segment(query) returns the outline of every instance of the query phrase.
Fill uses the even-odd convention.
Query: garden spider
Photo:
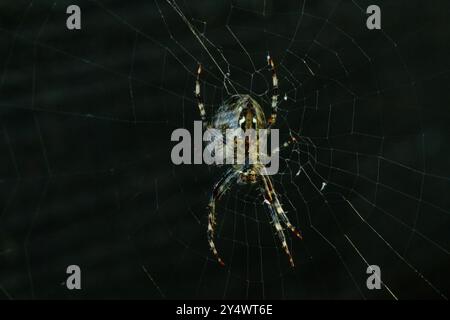
[[[259,183],[264,202],[271,216],[271,219],[282,246],[289,259],[290,265],[294,268],[294,263],[289,249],[286,240],[282,223],[288,228],[298,237],[302,240],[302,235],[290,222],[280,203],[272,182],[270,176],[264,174],[265,166],[259,162],[251,164],[248,163],[244,164],[233,165],[214,186],[210,199],[208,207],[208,220],[207,233],[210,249],[221,265],[225,264],[219,255],[214,242],[214,236],[216,224],[216,216],[215,207],[216,203],[231,187],[233,183],[244,184],[252,184]],[[278,105],[278,80],[273,60],[268,56],[267,60],[269,68],[272,73],[272,95],[271,106],[272,112],[267,122],[266,122],[264,113],[260,105],[249,94],[237,94],[232,96],[221,106],[213,117],[211,123],[215,128],[219,128],[223,130],[230,128],[254,129],[256,132],[260,129],[270,129],[276,120]],[[202,73],[202,67],[200,63],[197,70],[197,75],[195,89],[195,94],[204,129],[208,127],[206,113],[202,97],[200,91],[201,86],[200,81],[200,77]],[[292,142],[297,140],[293,137],[282,146],[287,146]],[[246,152],[249,153],[248,145],[246,145]],[[279,148],[278,150],[271,152],[279,152]]]

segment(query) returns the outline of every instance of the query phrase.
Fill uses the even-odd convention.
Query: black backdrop
[[[449,296],[449,185],[449,50],[448,1],[375,1],[382,7],[382,31],[368,31],[365,26],[367,1],[176,1],[198,34],[205,33],[207,48],[224,71],[231,65],[231,75],[241,90],[249,89],[249,72],[255,76],[252,91],[266,94],[267,84],[264,68],[267,51],[280,65],[280,90],[290,96],[280,115],[280,127],[313,137],[320,153],[316,169],[336,186],[327,197],[333,209],[329,211],[305,178],[292,184],[289,163],[283,170],[287,179],[276,178],[276,184],[292,207],[292,219],[306,234],[303,243],[289,238],[298,267],[291,270],[271,231],[267,216],[252,190],[237,186],[220,207],[225,214],[217,242],[228,265],[222,269],[209,254],[206,239],[206,205],[211,187],[223,169],[209,169],[205,166],[172,166],[170,133],[177,127],[192,128],[192,121],[200,120],[193,95],[194,74],[198,62],[205,64],[205,84],[203,88],[209,114],[225,96],[220,69],[167,1],[3,1],[0,5],[0,297],[17,299],[46,298],[329,298],[394,298],[386,289],[375,291],[366,290],[366,263],[381,265],[383,280],[398,298],[444,298]],[[82,269],[82,291],[70,291],[65,286],[66,268],[73,263]],[[83,29],[69,32],[66,27],[66,7],[72,3],[81,7]],[[333,193],[345,194],[378,233],[374,232],[341,201],[333,201]],[[357,95],[360,112],[345,102],[331,113],[329,108],[348,95],[347,87]],[[312,77],[298,56],[307,52],[317,77]],[[368,133],[365,138],[339,136],[352,126],[356,131]],[[385,158],[407,163],[407,169],[378,161]],[[375,155],[374,159],[354,158],[357,152]],[[350,157],[330,149],[350,149]],[[344,176],[337,168],[345,168],[354,173]],[[315,91],[320,90],[319,111],[315,99]],[[400,199],[396,189],[411,196]],[[372,182],[357,179],[364,173]],[[306,209],[313,216],[313,223],[307,218]],[[269,96],[262,94],[261,100],[267,102]],[[259,235],[263,243],[253,241]]]

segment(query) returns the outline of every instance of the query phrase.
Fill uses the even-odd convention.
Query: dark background
[[[176,1],[179,7],[203,40],[211,57],[167,1],[16,1],[0,3],[0,293],[1,299],[164,298],[394,299],[387,289],[369,291],[365,285],[367,264],[380,265],[383,283],[400,299],[441,299],[449,297],[450,156],[449,141],[450,2],[446,1],[251,1]],[[287,93],[289,99],[281,105],[278,124],[284,139],[290,130],[305,138],[298,146],[284,152],[280,174],[273,179],[289,218],[304,232],[304,241],[288,238],[297,267],[291,270],[270,225],[256,188],[236,187],[218,204],[219,228],[216,243],[227,264],[221,268],[209,253],[206,237],[206,206],[211,188],[224,169],[197,165],[173,166],[170,157],[170,133],[176,128],[192,129],[192,121],[200,119],[193,94],[196,66],[200,61],[205,67],[203,90],[209,116],[227,96],[220,69],[229,73],[237,92],[253,94],[268,112],[270,74],[265,66],[268,51],[277,63],[281,94]],[[75,263],[82,269],[82,291],[70,291],[65,287],[66,267]],[[82,30],[72,32],[66,28],[66,7],[72,3],[82,7]],[[369,31],[365,26],[367,5],[378,4],[382,10],[382,31]],[[324,180],[328,184],[322,195],[317,190]],[[295,176],[301,166],[305,172]]]

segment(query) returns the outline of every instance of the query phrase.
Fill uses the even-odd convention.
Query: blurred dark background
[[[449,297],[450,157],[449,141],[450,63],[449,1],[301,1],[245,0],[223,1],[126,1],[25,1],[3,1],[0,5],[0,293],[2,299],[86,299],[121,298],[158,299],[162,298],[393,299],[387,289],[371,291],[366,288],[367,264],[380,265],[383,281],[399,299],[441,299]],[[200,119],[193,94],[197,63],[203,63],[205,71],[202,88],[209,116],[228,95],[221,71],[228,73],[237,91],[254,95],[268,111],[270,73],[265,69],[268,51],[277,64],[281,93],[289,98],[280,106],[279,125],[283,139],[292,131],[306,138],[296,149],[284,151],[280,175],[273,179],[290,218],[304,232],[304,241],[288,238],[297,266],[291,270],[276,238],[256,188],[237,186],[218,204],[219,229],[216,243],[227,264],[223,269],[210,255],[206,239],[206,206],[211,188],[224,169],[199,165],[173,166],[170,158],[172,130],[182,127],[191,130],[193,121]],[[82,271],[82,290],[72,292],[65,287],[67,265],[79,265]],[[382,11],[382,30],[368,31],[365,10],[369,4],[379,4]],[[82,30],[66,29],[66,8],[73,3],[81,8]],[[204,48],[173,7],[179,7],[204,44]],[[322,196],[316,189],[325,180],[328,184]]]

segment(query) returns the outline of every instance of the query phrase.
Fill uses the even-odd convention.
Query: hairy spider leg
[[[202,66],[200,63],[198,66],[195,90],[195,94],[201,118],[203,123],[203,126],[205,129],[207,120],[206,117],[206,111],[205,111],[203,99],[201,95],[201,87],[200,78],[202,71]]]
[[[264,193],[264,202],[267,206],[271,215],[272,221],[282,245],[282,247],[285,251],[289,259],[291,266],[294,267],[293,259],[288,247],[282,226],[281,226],[279,218],[298,238],[302,239],[301,233],[291,224],[284,211],[280,203],[276,194],[273,189],[273,185],[269,176],[261,175],[262,180],[265,188],[261,191]]]
[[[286,214],[279,201],[275,191],[273,187],[272,179],[268,176],[263,176],[263,177],[266,181],[267,191],[271,193],[272,200],[272,204],[275,209],[276,213],[280,216],[281,220],[298,238],[303,239],[301,232],[294,227],[290,222]]]
[[[216,224],[215,203],[222,197],[235,181],[240,173],[240,172],[233,169],[229,169],[219,181],[215,185],[213,189],[208,207],[209,211],[208,218],[208,224],[207,231],[208,241],[210,249],[221,265],[224,266],[224,262],[220,257],[214,243],[214,236]]]
[[[278,153],[282,150],[283,150],[288,147],[298,142],[298,139],[295,137],[291,135],[289,139],[283,143],[283,144],[272,151],[272,154]]]
[[[279,218],[274,207],[273,208],[273,204],[269,198],[271,198],[270,197],[267,191],[265,191],[264,194],[264,204],[266,204],[269,212],[271,216],[272,222],[276,230],[278,236],[281,242],[282,247],[287,255],[289,259],[290,264],[293,268],[295,266],[293,260],[292,256],[289,250],[286,240],[283,229],[280,223]],[[264,176],[263,179],[264,181]]]
[[[269,127],[273,125],[276,121],[278,105],[278,79],[275,68],[275,65],[271,57],[269,55],[268,61],[269,67],[272,72],[272,92],[271,107],[272,111],[271,115],[268,120],[268,123]]]

